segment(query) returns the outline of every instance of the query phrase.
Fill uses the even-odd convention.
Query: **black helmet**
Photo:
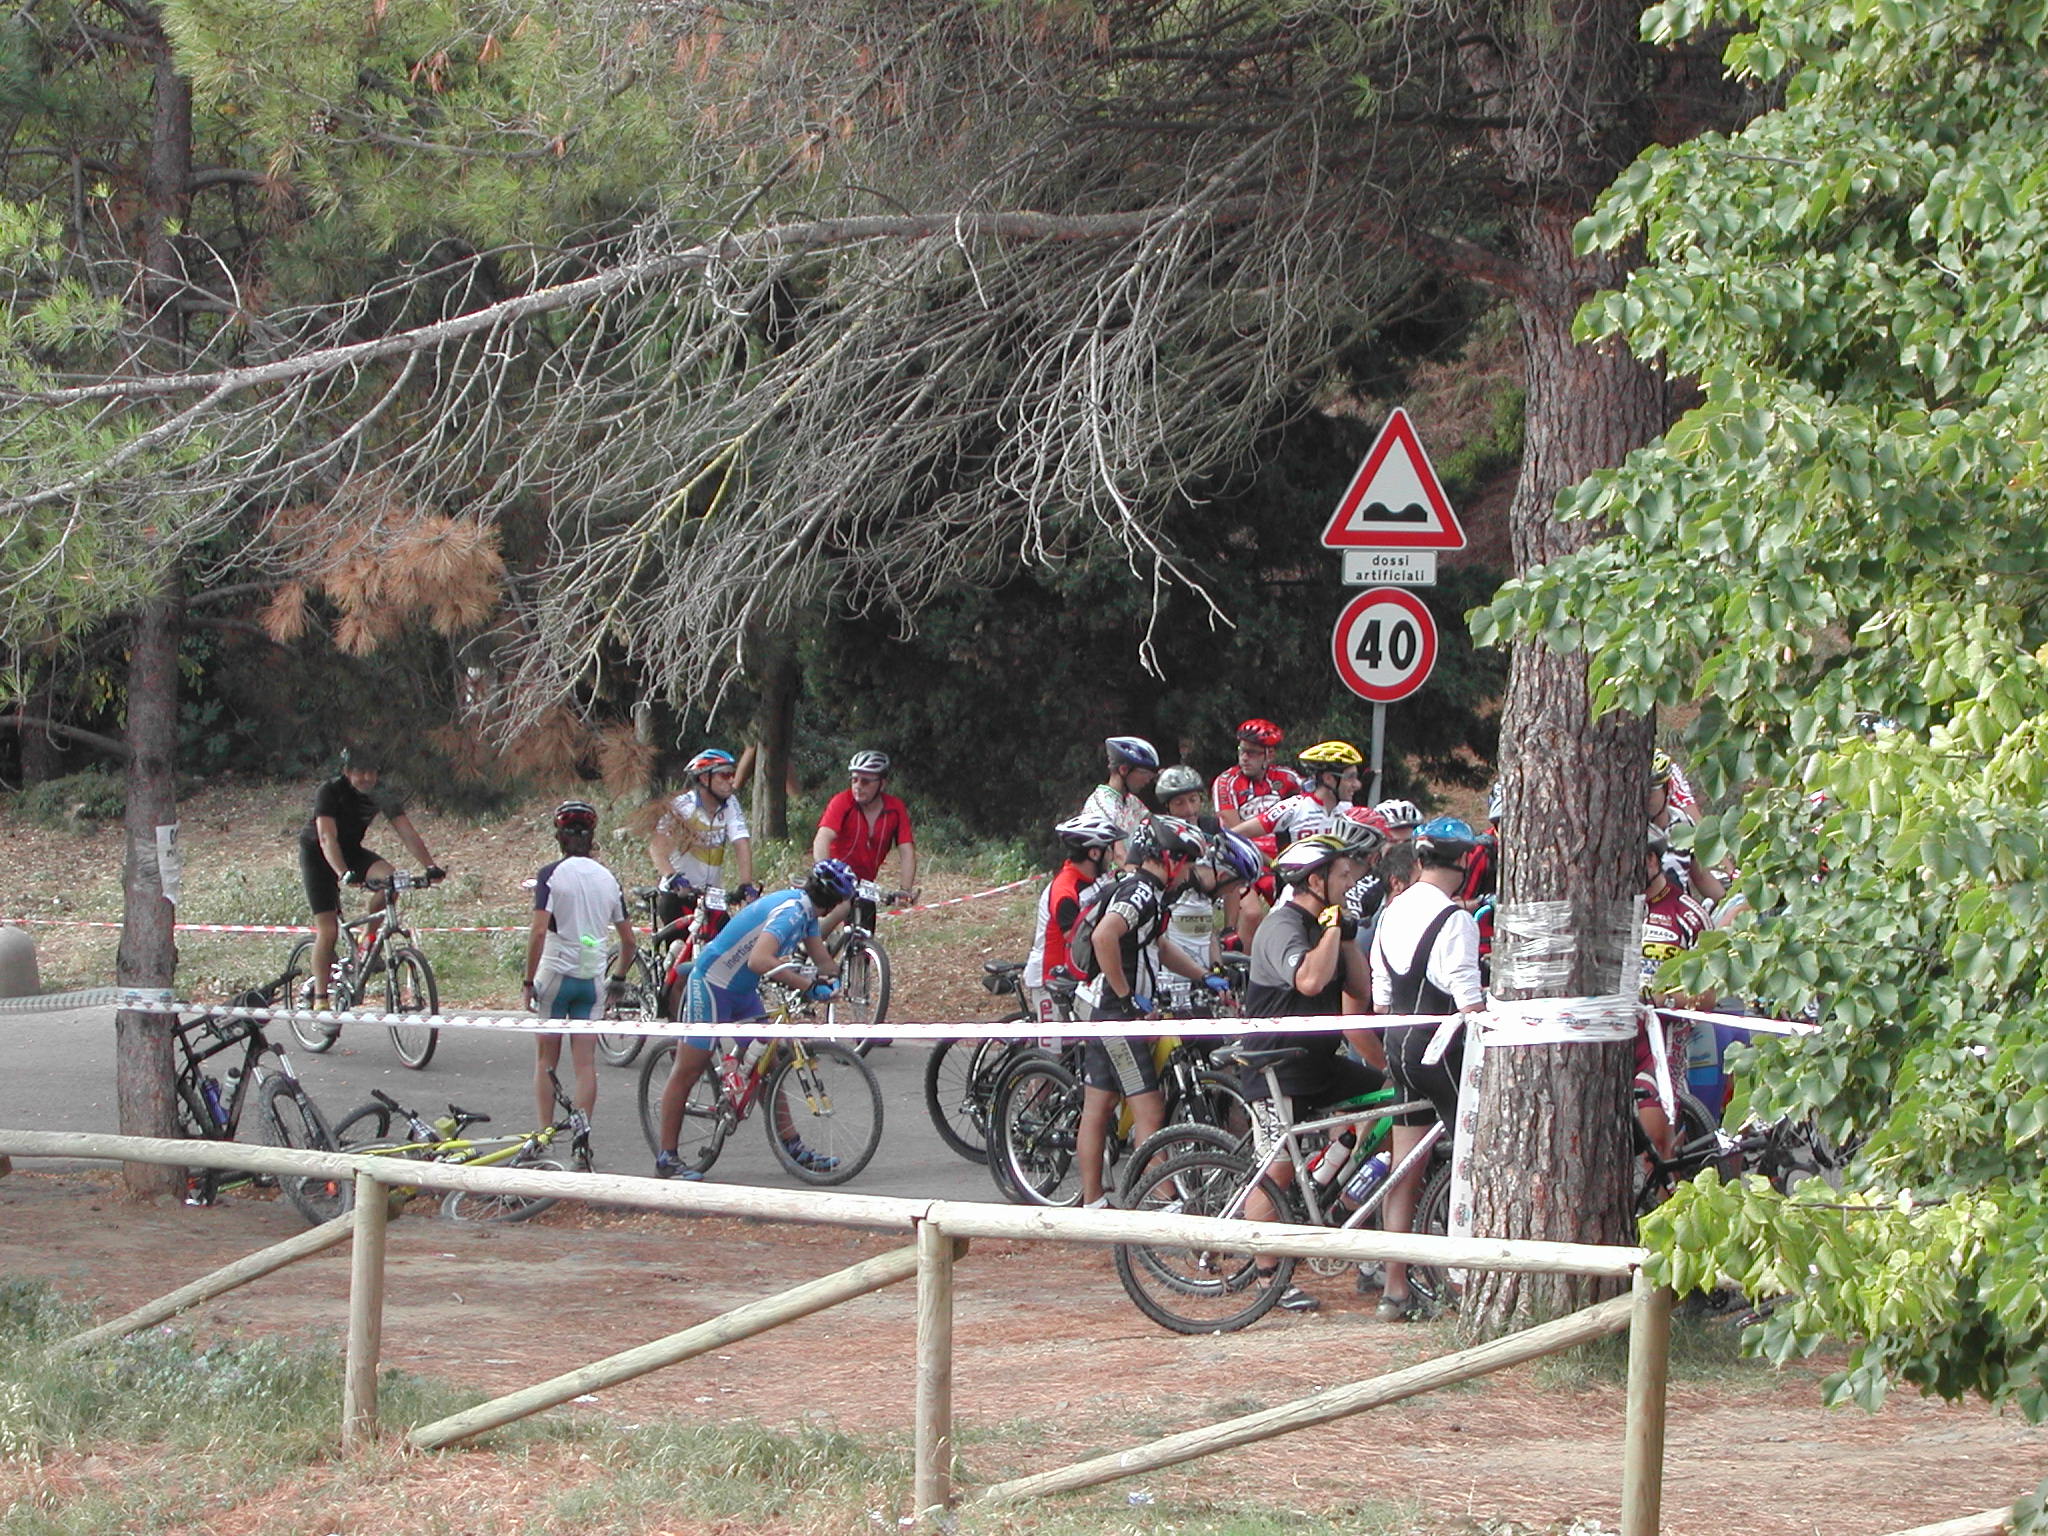
[[[598,822],[598,813],[595,807],[587,802],[579,800],[568,800],[559,805],[553,814],[553,825],[558,832],[594,833]]]
[[[1129,858],[1135,864],[1159,857],[1198,859],[1209,853],[1209,841],[1201,831],[1191,823],[1174,817],[1161,815],[1149,818],[1129,839]]]

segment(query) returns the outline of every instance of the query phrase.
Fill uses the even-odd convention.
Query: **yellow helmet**
[[[1318,743],[1303,750],[1298,759],[1301,763],[1323,768],[1362,766],[1363,759],[1358,750],[1349,743],[1339,740],[1331,740]]]

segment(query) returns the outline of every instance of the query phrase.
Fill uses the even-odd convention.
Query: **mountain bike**
[[[364,888],[389,895],[386,907],[340,925],[328,992],[331,1008],[337,1014],[369,1002],[374,983],[381,976],[384,1011],[394,1015],[438,1016],[438,990],[433,970],[401,918],[402,893],[429,888],[436,878],[397,870],[389,879],[366,879]],[[304,938],[291,949],[280,994],[291,1030],[303,1048],[317,1054],[333,1048],[342,1026],[314,1012],[315,978],[311,975],[314,938]],[[428,1066],[438,1045],[438,1029],[425,1023],[389,1025],[390,1038],[402,1063],[416,1070]]]
[[[948,1039],[936,1042],[927,1059],[924,1076],[924,1094],[928,1114],[942,1141],[954,1152],[972,1162],[987,1163],[988,1135],[996,1092],[1010,1068],[1025,1055],[1043,1048],[1033,1037]],[[1036,1020],[1022,981],[1025,963],[985,960],[981,979],[984,989],[997,996],[1013,998],[1017,1007],[998,1022],[1030,1024]],[[1077,983],[1068,977],[1049,980],[1055,1020],[1068,1020]]]
[[[283,1046],[270,1041],[259,1021],[208,1013],[172,1024],[178,1066],[173,1085],[180,1132],[189,1139],[235,1141],[252,1093],[271,1141],[280,1147],[327,1151],[336,1145],[327,1122],[305,1090]],[[343,1213],[349,1207],[352,1185],[345,1178],[285,1177],[276,1181],[288,1200],[308,1222],[317,1225]],[[231,1170],[199,1170],[188,1176],[186,1202],[193,1205],[212,1205],[222,1191],[257,1185],[260,1176]],[[283,977],[264,988],[252,989],[235,998],[235,1007],[269,1008],[286,983]],[[227,1061],[222,1077],[213,1076],[213,1065],[238,1050],[241,1057]]]
[[[373,1090],[371,1102],[350,1113],[334,1129],[336,1148],[347,1153],[450,1163],[476,1167],[499,1166],[531,1170],[566,1171],[555,1145],[567,1136],[569,1168],[586,1172],[595,1168],[588,1121],[571,1103],[553,1071],[549,1076],[558,1113],[550,1123],[530,1132],[478,1139],[464,1136],[469,1127],[488,1124],[491,1116],[449,1103],[447,1115],[431,1122],[381,1090]],[[453,1220],[507,1222],[528,1220],[557,1205],[558,1198],[460,1190],[448,1192],[442,1199],[442,1213]],[[389,1185],[389,1198],[400,1202],[418,1192],[416,1187]]]
[[[1299,1048],[1255,1051],[1239,1046],[1220,1051],[1211,1060],[1264,1073],[1269,1095],[1253,1102],[1249,1145],[1203,1125],[1168,1125],[1134,1153],[1121,1202],[1131,1210],[1244,1219],[1254,1193],[1262,1194],[1279,1221],[1355,1229],[1370,1221],[1397,1179],[1425,1168],[1411,1230],[1441,1234],[1449,1228],[1449,1170],[1443,1126],[1437,1122],[1399,1164],[1388,1167],[1368,1148],[1383,1140],[1394,1113],[1428,1107],[1426,1099],[1393,1104],[1391,1089],[1361,1097],[1312,1120],[1293,1122],[1291,1100],[1280,1090],[1276,1069],[1307,1054]],[[1140,1311],[1166,1328],[1190,1334],[1237,1331],[1266,1314],[1287,1289],[1298,1259],[1257,1255],[1223,1245],[1189,1248],[1158,1244],[1126,1244],[1113,1251],[1119,1280]],[[1368,1124],[1343,1174],[1326,1182],[1315,1177],[1315,1153],[1328,1154],[1333,1136],[1363,1120]],[[1410,1291],[1430,1310],[1449,1300],[1449,1273],[1440,1266],[1409,1264]],[[1294,1172],[1292,1184],[1284,1187],[1270,1176],[1284,1158]],[[1310,1261],[1337,1273],[1347,1261]],[[1361,1181],[1353,1167],[1372,1176]]]
[[[908,892],[883,892],[873,881],[859,880],[848,921],[827,942],[828,951],[839,963],[840,990],[835,1001],[835,1021],[860,1029],[876,1029],[884,1022],[891,996],[891,961],[876,931],[878,909],[907,899]],[[851,1042],[855,1050],[864,1056],[875,1042],[875,1037],[860,1037]]]
[[[852,1179],[868,1165],[880,1144],[884,1103],[873,1071],[855,1051],[835,1041],[805,1040],[792,1033],[804,1023],[799,995],[768,983],[763,989],[770,1011],[761,1021],[771,1032],[768,1038],[723,1040],[686,1100],[677,1149],[684,1167],[704,1174],[714,1165],[728,1140],[758,1103],[767,1103],[764,1127],[772,1153],[786,1171],[809,1184],[836,1185]],[[659,1152],[659,1106],[679,1042],[668,1038],[645,1054],[639,1076],[638,1100],[641,1123],[650,1150]],[[770,987],[780,996],[767,998]]]
[[[666,947],[657,913],[659,886],[636,888],[634,895],[646,909],[648,941],[636,946],[633,963],[627,971],[625,989],[605,1008],[605,1020],[627,1025],[663,1019],[663,959],[656,951]],[[628,1066],[639,1057],[647,1037],[640,1033],[623,1030],[597,1033],[597,1050],[602,1061],[615,1066]],[[612,975],[617,949],[607,949],[605,975]]]

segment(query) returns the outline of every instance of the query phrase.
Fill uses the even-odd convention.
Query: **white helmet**
[[[1413,802],[1403,799],[1392,799],[1381,802],[1373,807],[1394,831],[1416,828],[1424,819],[1420,810]]]
[[[886,777],[890,772],[891,760],[887,754],[876,750],[864,750],[855,753],[848,764],[848,772]]]

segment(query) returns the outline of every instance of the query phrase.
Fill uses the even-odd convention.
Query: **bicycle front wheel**
[[[924,1077],[924,1095],[928,1114],[943,1143],[958,1155],[974,1163],[987,1163],[990,1114],[997,1070],[1011,1047],[1010,1042],[992,1039],[939,1040],[928,1057]]]
[[[765,1085],[766,1128],[772,1151],[785,1170],[810,1184],[835,1185],[849,1181],[868,1165],[880,1144],[884,1111],[881,1091],[874,1072],[855,1051],[837,1042],[821,1041],[794,1046]]]
[[[1114,1248],[1114,1266],[1127,1294],[1145,1315],[1169,1330],[1195,1335],[1241,1330],[1271,1310],[1290,1281],[1296,1261],[1288,1256],[1262,1260],[1251,1252],[1229,1247],[1179,1247],[1162,1244],[1125,1244]],[[1194,1146],[1132,1179],[1126,1197],[1131,1209],[1157,1214],[1243,1218],[1254,1183],[1251,1161],[1215,1146]],[[1256,1183],[1283,1220],[1292,1217],[1287,1196],[1263,1176]]]
[[[1419,1195],[1411,1225],[1413,1233],[1446,1236],[1449,1230],[1451,1169],[1447,1158],[1433,1161]],[[1434,1315],[1450,1307],[1454,1300],[1451,1271],[1445,1266],[1411,1263],[1407,1271],[1411,1292],[1421,1302],[1426,1315]]]
[[[706,1174],[718,1158],[731,1127],[726,1117],[714,1062],[708,1063],[690,1090],[685,1101],[677,1148],[682,1170]],[[639,1120],[650,1152],[660,1152],[659,1115],[661,1097],[672,1072],[678,1044],[674,1037],[656,1043],[643,1055],[637,1093]]]
[[[636,950],[633,963],[627,973],[625,990],[607,1016],[623,1024],[660,1019],[661,1015],[661,980],[659,972],[644,950]],[[646,1043],[646,1037],[640,1033],[622,1030],[601,1032],[596,1036],[599,1057],[608,1064],[621,1067],[630,1065],[638,1058]]]
[[[424,955],[409,946],[389,951],[386,996],[387,1010],[394,1015],[436,1016],[439,1012],[436,979]],[[423,1023],[389,1025],[392,1042],[403,1064],[417,1071],[427,1066],[436,1052],[439,1029]]]
[[[856,949],[849,942],[851,935],[843,935],[834,951],[840,962],[840,988],[833,1001],[835,1022],[853,1031],[878,1030],[886,1018],[891,992],[891,969],[888,953],[877,936],[867,935]],[[863,1039],[855,1048],[864,1050],[867,1042]]]
[[[317,1107],[296,1079],[279,1075],[268,1080],[262,1101],[263,1117],[274,1145],[302,1150],[332,1150],[335,1145],[334,1136]],[[338,1217],[353,1207],[354,1180],[345,1176],[283,1176],[278,1182],[288,1200],[310,1224],[319,1225]]]
[[[310,1015],[315,987],[312,972],[313,939],[307,938],[299,941],[291,950],[282,984],[277,992],[279,1005],[290,1010],[288,1017],[291,1033],[301,1048],[315,1054],[327,1052],[338,1039],[338,1029],[316,1022]]]
[[[558,1204],[558,1198],[459,1190],[449,1193],[443,1203],[443,1215],[456,1221],[509,1223],[531,1219]],[[501,1163],[488,1165],[531,1171],[566,1171],[563,1164],[543,1148],[522,1148],[515,1156]]]
[[[1018,1203],[1058,1206],[1078,1205],[1081,1189],[1077,1153],[1083,1094],[1078,1078],[1055,1058],[1040,1056],[1024,1060],[1007,1074],[997,1093],[991,1120],[990,1169],[1006,1198]]]

